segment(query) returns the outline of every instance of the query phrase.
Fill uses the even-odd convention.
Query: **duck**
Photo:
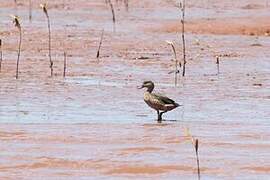
[[[142,85],[137,88],[140,89],[146,88],[147,89],[144,94],[144,100],[147,105],[153,109],[156,110],[158,117],[157,121],[160,122],[162,121],[162,115],[167,112],[172,110],[180,106],[180,105],[173,100],[165,96],[163,96],[159,94],[153,93],[154,88],[155,86],[153,82],[151,81],[144,81]]]

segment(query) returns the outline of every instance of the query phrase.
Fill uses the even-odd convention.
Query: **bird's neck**
[[[154,88],[155,87],[149,87],[147,90],[147,92],[152,93],[152,92]]]

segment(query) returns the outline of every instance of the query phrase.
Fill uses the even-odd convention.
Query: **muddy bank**
[[[186,22],[186,31],[195,34],[204,34],[227,35],[239,35],[262,36],[270,36],[270,26],[268,22],[269,17],[248,17],[244,18],[224,18],[214,19],[216,18],[201,19],[189,21]],[[174,22],[170,22],[164,23],[160,26],[153,28],[145,29],[154,32],[176,33],[181,31],[181,26],[180,22],[176,21]]]

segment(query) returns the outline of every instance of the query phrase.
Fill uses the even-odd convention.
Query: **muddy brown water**
[[[230,0],[189,1],[187,7],[187,74],[185,78],[180,77],[176,88],[174,84],[174,76],[167,73],[174,69],[171,50],[165,41],[170,40],[176,43],[179,59],[181,59],[180,33],[177,33],[179,24],[179,11],[168,1],[130,1],[130,8],[127,13],[122,5],[116,10],[117,21],[114,33],[110,10],[103,1],[49,1],[50,13],[52,19],[53,57],[55,64],[55,77],[50,79],[47,52],[47,31],[44,16],[38,7],[39,1],[34,2],[32,23],[28,22],[27,1],[21,1],[16,12],[21,16],[23,31],[23,41],[19,80],[15,80],[16,52],[17,33],[7,15],[15,12],[13,1],[9,2],[0,0],[0,37],[3,41],[3,52],[4,58],[0,75],[0,148],[1,152],[0,169],[0,179],[7,179],[78,179],[196,179],[196,162],[194,149],[184,132],[187,127],[194,137],[198,138],[200,143],[199,151],[202,179],[269,179],[270,169],[270,126],[269,122],[270,118],[270,62],[270,39],[268,32],[270,25],[266,23],[270,15],[267,1],[255,1],[243,0],[235,2]],[[160,124],[155,121],[157,114],[143,103],[143,91],[135,88],[145,80],[153,80],[156,85],[155,90],[171,97],[184,106],[164,115],[165,122]],[[103,27],[105,29],[104,40],[99,61],[94,58]],[[67,77],[62,79],[63,53],[66,49],[68,56]],[[215,62],[215,55],[221,55],[219,76]]]

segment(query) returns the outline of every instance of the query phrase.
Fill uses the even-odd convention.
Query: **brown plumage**
[[[141,87],[139,87],[139,89],[143,88],[147,88],[147,90],[144,94],[144,100],[147,104],[149,106],[157,111],[158,117],[158,121],[161,121],[162,119],[162,114],[163,114],[174,109],[180,105],[168,97],[153,93],[152,92],[154,88],[154,83],[151,81],[145,81]]]

